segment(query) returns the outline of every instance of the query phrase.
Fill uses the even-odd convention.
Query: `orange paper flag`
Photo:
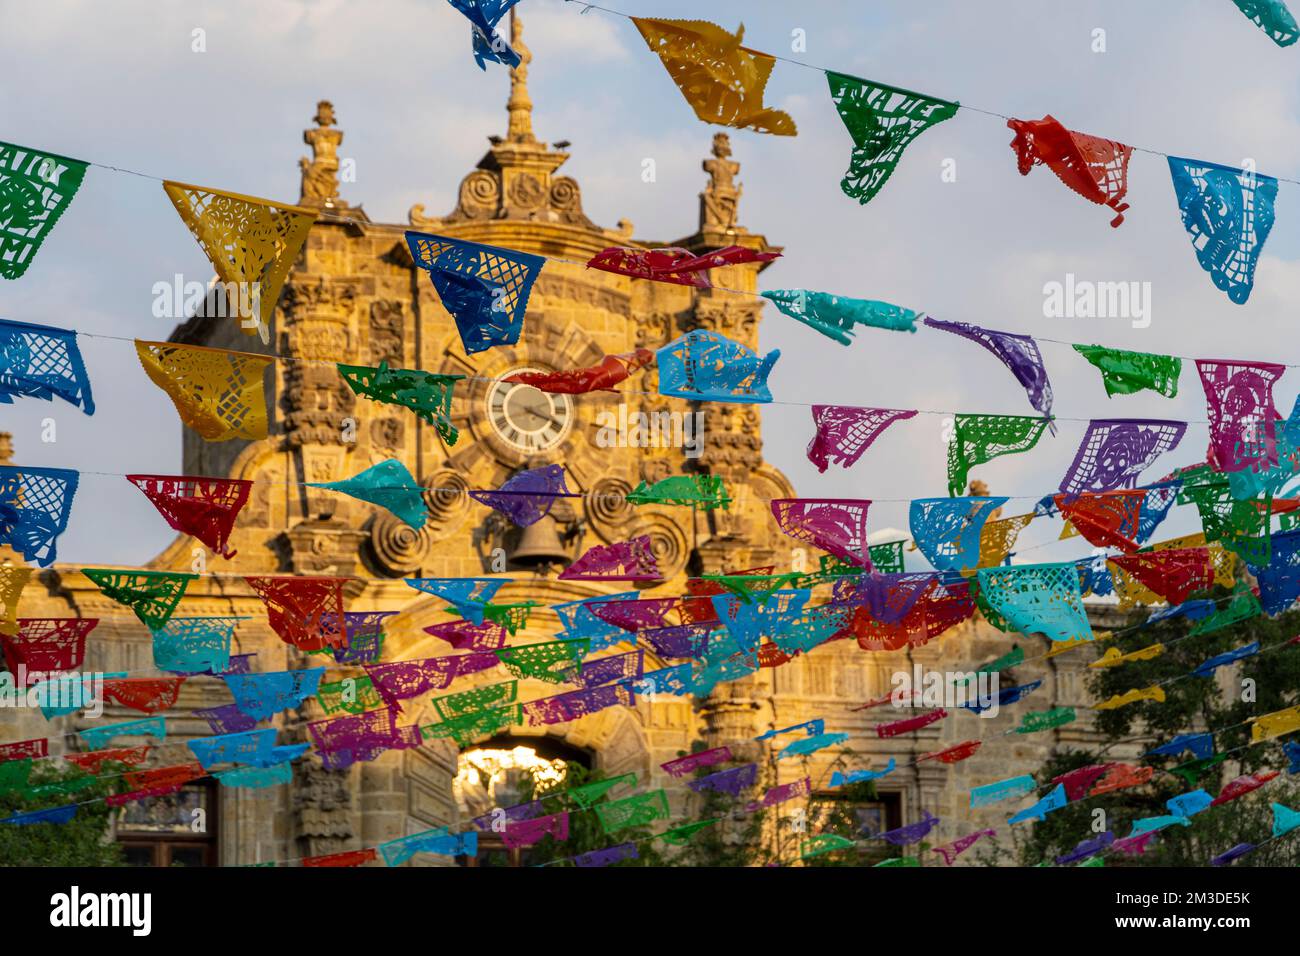
[[[651,51],[657,54],[699,119],[705,122],[780,135],[796,135],[796,124],[786,112],[763,106],[763,100],[766,83],[775,64],[773,57],[742,46],[743,24],[734,35],[709,21],[654,19],[631,17]]]

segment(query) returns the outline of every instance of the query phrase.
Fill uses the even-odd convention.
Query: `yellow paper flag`
[[[1116,647],[1109,648],[1102,656],[1088,665],[1091,668],[1108,668],[1135,661],[1144,661],[1153,659],[1162,655],[1166,648],[1161,642],[1124,654]]]
[[[17,635],[17,610],[20,594],[31,577],[32,569],[28,567],[6,563],[0,566],[0,604],[3,604],[4,613],[0,620],[0,634],[12,636]]]
[[[1163,703],[1167,699],[1163,688],[1154,685],[1147,688],[1131,690],[1123,694],[1115,695],[1103,702],[1095,705],[1094,710],[1106,710],[1115,709],[1145,700]]]
[[[1036,516],[1032,513],[986,522],[981,530],[978,568],[990,568],[1002,565],[1014,547],[1019,534]],[[973,573],[973,569],[967,569],[963,574]]]
[[[297,257],[317,214],[315,210],[205,187],[167,181],[162,185],[177,211],[204,250],[226,288],[226,303],[239,306],[242,329],[250,335],[256,330],[264,344],[269,342],[269,323],[291,265]]]
[[[263,375],[265,369],[273,361],[270,357],[205,347],[135,340],[139,359],[150,379],[170,396],[183,422],[208,441],[220,441],[238,438],[258,440],[267,438],[268,426]]]
[[[763,101],[765,86],[775,64],[774,57],[741,46],[744,28],[742,23],[735,35],[709,21],[656,19],[631,17],[651,51],[658,55],[668,72],[699,119],[707,123],[744,128],[777,135],[796,135],[796,126],[792,118],[782,111],[765,107]]]
[[[1266,714],[1254,719],[1251,731],[1252,742],[1257,742],[1273,738],[1300,729],[1300,706]]]

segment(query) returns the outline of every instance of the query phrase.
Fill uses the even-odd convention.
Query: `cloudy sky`
[[[0,102],[0,138],[126,169],[258,195],[296,199],[301,137],[321,97],[333,100],[358,177],[344,192],[375,220],[401,223],[413,202],[439,212],[451,209],[459,181],[503,127],[508,75],[499,65],[477,70],[465,21],[442,0],[225,0],[214,2],[0,0],[0,56],[12,81]],[[1232,305],[1199,267],[1181,224],[1164,157],[1140,151],[1131,162],[1128,219],[1112,230],[1109,211],[1081,200],[1044,168],[1019,176],[1004,120],[970,109],[921,136],[881,194],[864,208],[839,191],[851,145],[818,71],[780,62],[768,87],[768,102],[791,113],[800,130],[794,139],[731,131],[744,189],[740,221],[787,251],[763,276],[764,288],[805,288],[894,302],[943,318],[1055,339],[1198,357],[1300,361],[1287,333],[1300,293],[1300,185],[1282,182],[1273,229],[1247,305]],[[1261,173],[1300,179],[1299,48],[1279,49],[1227,0],[996,0],[716,1],[610,0],[607,5],[637,15],[711,18],[730,30],[744,20],[746,45],[1009,115],[1034,119],[1050,113],[1070,127],[1165,153],[1235,164],[1252,159]],[[566,172],[580,181],[587,213],[604,226],[629,218],[641,237],[672,239],[692,232],[712,128],[698,122],[627,19],[559,0],[522,0],[538,136],[573,142]],[[874,498],[873,527],[906,528],[906,498],[946,494],[944,415],[922,415],[889,430],[855,468],[819,474],[804,456],[814,402],[1029,415],[1025,393],[991,355],[964,340],[926,329],[912,336],[865,329],[845,348],[768,308],[761,346],[783,352],[770,381],[779,403],[764,409],[766,452],[804,495]],[[85,475],[60,560],[142,564],[173,537],[145,498],[116,474],[179,471],[181,432],[171,404],[147,381],[125,341],[82,339],[99,410],[93,417],[28,399],[0,408],[0,429],[14,432],[18,463],[79,468]],[[0,285],[0,317],[114,336],[166,338],[174,322],[151,316],[152,286],[176,273],[205,278],[212,270],[152,179],[96,167],[25,278]],[[1190,362],[1174,401],[1148,392],[1108,400],[1096,371],[1064,344],[1042,343],[1061,427],[1034,450],[975,469],[995,493],[1025,497],[1008,514],[1057,486],[1091,417],[1185,418],[1198,422],[1150,476],[1204,458],[1206,407]],[[1044,316],[1044,285],[1071,275],[1087,281],[1151,283],[1151,324],[1142,330],[1121,318],[1064,319]],[[1043,520],[1025,531],[1022,544],[1054,540],[1060,524]],[[1289,412],[1300,378],[1291,370],[1277,387],[1277,406]],[[1037,561],[1068,554],[1049,545],[1024,552]],[[1167,528],[1176,533],[1195,528],[1194,516],[1177,515]],[[41,442],[42,419],[56,419],[57,441]],[[657,181],[641,181],[643,159],[655,158]],[[206,52],[192,51],[194,30],[205,30]],[[795,30],[806,36],[806,51],[791,53]],[[956,181],[942,179],[946,161],[955,163]]]

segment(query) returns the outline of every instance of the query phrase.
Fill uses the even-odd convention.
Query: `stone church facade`
[[[590,546],[648,534],[666,580],[654,593],[682,593],[687,576],[769,565],[788,570],[796,545],[776,528],[766,502],[798,492],[763,456],[761,412],[756,405],[690,404],[658,395],[653,367],[631,378],[622,393],[557,397],[539,434],[514,428],[501,377],[520,368],[560,369],[591,365],[606,354],[660,347],[691,329],[714,329],[757,350],[763,300],[716,290],[640,281],[585,268],[584,261],[608,245],[678,245],[697,252],[735,243],[761,252],[780,249],[741,225],[739,169],[726,134],[714,135],[694,233],[666,244],[638,238],[628,222],[604,229],[585,216],[579,183],[559,172],[568,154],[536,139],[527,85],[528,59],[517,19],[512,29],[525,62],[513,75],[506,131],[461,182],[457,207],[440,217],[414,206],[407,224],[375,223],[338,188],[340,132],[327,102],[304,137],[314,154],[303,162],[303,203],[321,210],[280,301],[268,349],[284,357],[268,372],[269,440],[207,443],[187,430],[178,473],[251,479],[254,495],[236,523],[231,561],[207,555],[208,573],[192,583],[176,616],[241,615],[235,653],[256,653],[256,671],[318,666],[320,660],[287,647],[267,628],[264,606],[238,577],[245,572],[348,576],[348,610],[401,610],[388,624],[384,660],[414,659],[449,653],[424,627],[450,619],[443,602],[408,588],[403,577],[484,576],[503,553],[510,562],[499,600],[541,603],[512,643],[548,641],[560,628],[550,605],[626,589],[620,586],[556,580],[556,564]],[[499,746],[535,746],[539,753],[578,754],[607,775],[636,772],[640,788],[668,787],[677,816],[688,814],[685,788],[658,767],[699,742],[755,758],[772,746],[750,742],[764,731],[822,717],[828,730],[849,732],[853,767],[880,769],[892,756],[899,768],[877,784],[894,820],[910,823],[926,811],[944,818],[933,843],[1004,821],[1003,813],[972,813],[966,806],[969,787],[1037,769],[1050,750],[1089,742],[1088,720],[1034,736],[1000,736],[1015,717],[986,721],[965,713],[900,738],[878,739],[872,727],[908,712],[850,709],[890,691],[892,673],[913,668],[965,670],[1010,651],[1013,639],[975,618],[920,649],[866,653],[852,641],[833,642],[780,667],[717,688],[709,698],[659,696],[561,725],[511,728]],[[452,790],[460,753],[446,740],[330,773],[310,758],[297,762],[291,787],[212,790],[214,844],[203,861],[235,866],[361,848],[440,825],[469,826]],[[467,356],[428,279],[412,262],[403,234],[409,228],[545,255],[518,344]],[[107,599],[74,567],[58,565],[34,577],[19,608],[21,617],[99,616],[84,669],[153,674],[150,635],[127,611]],[[461,374],[452,411],[461,438],[452,446],[408,410],[355,397],[333,366],[340,362]],[[518,470],[547,463],[563,463],[573,492],[528,542],[464,492],[497,487]],[[700,458],[687,459],[680,448],[602,448],[595,416],[622,401],[633,411],[704,412],[705,443]],[[431,519],[418,533],[385,511],[342,495],[302,486],[353,475],[386,458],[399,458],[424,486]],[[735,503],[726,511],[631,505],[621,499],[635,484],[693,470],[722,476]],[[1008,682],[1046,681],[1027,709],[1086,703],[1082,661],[1070,654],[1017,668]],[[193,679],[169,718],[168,745],[211,732],[191,711],[230,702],[220,680]],[[263,348],[228,319],[193,318],[175,330],[172,341],[250,351]],[[138,714],[109,709],[100,721],[0,716],[5,740],[54,735]],[[831,750],[804,761],[780,761],[777,781],[827,781]],[[150,569],[190,571],[197,542],[183,535],[147,565]],[[978,736],[987,741],[975,758],[951,766],[915,757]],[[720,287],[757,292],[759,264],[716,270]],[[274,720],[285,743],[322,712],[311,702]],[[520,681],[521,701],[555,694],[555,684]],[[402,723],[436,720],[425,701],[410,701]],[[1032,658],[1044,639],[1017,637]],[[166,762],[185,762],[188,751],[172,746]],[[326,680],[362,674],[338,666]]]

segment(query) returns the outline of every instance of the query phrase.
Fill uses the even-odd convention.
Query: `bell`
[[[519,531],[517,540],[513,548],[508,548],[507,560],[510,565],[534,569],[554,564],[566,566],[574,560],[560,538],[555,520],[548,515]]]

